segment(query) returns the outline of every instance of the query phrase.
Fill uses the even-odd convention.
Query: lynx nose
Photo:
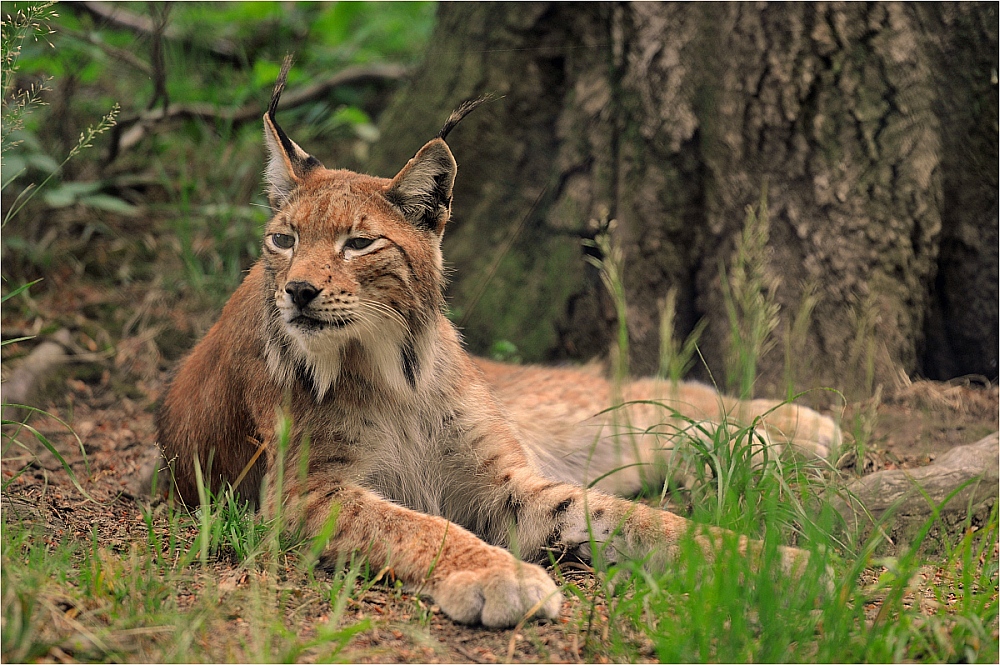
[[[288,283],[285,288],[286,293],[288,293],[294,303],[300,310],[304,308],[319,294],[319,290],[309,283],[301,281],[297,281]]]

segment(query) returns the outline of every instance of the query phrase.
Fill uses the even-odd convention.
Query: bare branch
[[[110,155],[115,155],[136,145],[155,126],[172,120],[189,119],[201,119],[207,121],[227,121],[237,124],[257,121],[263,113],[263,108],[255,104],[234,108],[221,108],[212,104],[194,102],[171,104],[165,108],[152,109],[130,118],[120,120],[121,134]],[[382,83],[398,81],[408,74],[409,70],[406,66],[391,64],[351,66],[323,80],[285,94],[279,105],[279,109],[290,109],[324,97],[332,90],[340,86],[355,85],[371,82]]]
[[[279,105],[278,109],[286,109],[293,108],[325,96],[333,89],[341,86],[362,84],[370,82],[378,83],[393,82],[400,80],[406,76],[411,70],[405,66],[396,64],[377,64],[361,66],[349,66],[324,80],[317,82],[295,91],[285,93]],[[260,115],[260,108],[254,107],[253,113]]]
[[[165,108],[169,106],[169,98],[166,86],[166,67],[163,49],[163,40],[168,25],[168,21],[171,5],[167,3],[149,2],[149,11],[152,18],[153,28],[151,43],[151,62],[154,72],[153,78],[154,84],[154,92],[146,110],[152,110],[159,102]]]
[[[61,329],[33,349],[7,377],[3,384],[3,420],[15,420],[17,415],[17,405],[28,405],[36,390],[51,374],[53,370],[65,362],[69,356],[67,349],[72,345],[69,330]]]
[[[128,30],[144,37],[152,37],[157,32],[154,20],[149,17],[133,13],[114,3],[95,1],[69,3],[71,7],[82,9],[117,28]],[[163,37],[173,41],[178,41],[196,48],[204,49],[217,58],[241,67],[246,64],[237,44],[230,40],[219,39],[209,44],[196,42],[187,37],[176,26],[168,25],[163,32]]]
[[[98,39],[92,35],[60,26],[59,33],[77,40],[82,41],[95,46],[112,58],[119,60],[148,76],[153,76],[153,69],[151,65],[142,60],[126,49],[117,48]]]

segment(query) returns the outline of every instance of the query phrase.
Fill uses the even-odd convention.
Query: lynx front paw
[[[534,607],[534,617],[551,619],[558,616],[562,599],[556,584],[540,566],[516,561],[512,557],[509,564],[484,570],[465,570],[451,574],[436,585],[433,591],[434,599],[443,611],[455,621],[472,624],[481,623],[488,627],[500,628],[514,626]]]

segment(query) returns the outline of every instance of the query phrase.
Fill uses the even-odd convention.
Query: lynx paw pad
[[[535,565],[513,561],[511,565],[479,571],[461,571],[450,575],[437,585],[433,592],[434,600],[448,616],[458,622],[472,624],[481,622],[484,626],[498,628],[514,626],[530,611],[537,606],[534,612],[536,618],[552,619],[558,616],[562,600],[558,587],[543,569]]]

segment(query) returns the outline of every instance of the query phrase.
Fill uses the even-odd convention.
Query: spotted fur
[[[431,596],[453,620],[494,626],[512,626],[530,610],[550,619],[558,614],[562,598],[550,576],[536,564],[552,548],[588,559],[592,542],[604,543],[604,558],[645,557],[653,568],[666,566],[679,537],[691,526],[684,518],[580,485],[623,461],[622,453],[605,453],[606,423],[593,416],[608,404],[610,390],[603,379],[584,370],[514,368],[469,357],[456,330],[444,315],[441,237],[449,217],[456,162],[442,137],[431,139],[392,180],[325,168],[282,133],[274,118],[280,84],[263,123],[270,156],[267,172],[274,215],[265,228],[262,255],[225,307],[220,318],[181,365],[158,416],[159,442],[172,465],[179,495],[197,504],[196,463],[216,491],[242,478],[237,491],[248,498],[283,505],[285,518],[306,538],[320,533],[334,511],[337,529],[323,552],[330,560],[351,552],[364,552],[375,568],[390,566],[399,579]],[[835,442],[836,426],[809,410],[790,408],[772,415],[776,431],[797,427],[810,430],[798,439],[820,447]],[[715,418],[736,406],[705,387],[684,385],[673,403],[696,418]],[[275,494],[276,421],[286,415],[293,425],[281,496]],[[646,442],[625,454],[656,468],[662,447]],[[631,397],[652,397],[660,387],[641,380],[629,388]],[[635,491],[636,479],[630,477],[601,484],[610,490]],[[788,568],[803,564],[804,553],[785,549]],[[708,551],[719,532],[706,529],[699,538]],[[663,415],[638,410],[631,414],[637,424]],[[751,416],[763,414],[772,405],[750,403]]]

